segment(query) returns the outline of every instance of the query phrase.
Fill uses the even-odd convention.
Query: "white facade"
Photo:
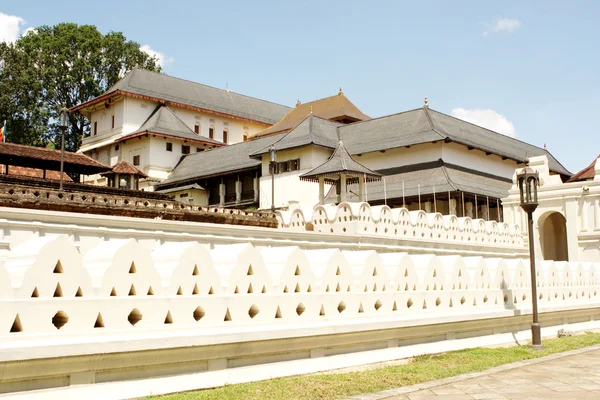
[[[534,233],[536,258],[541,260],[546,259],[563,259],[571,261],[597,261],[600,257],[600,162],[596,163],[595,179],[590,181],[563,183],[559,176],[549,174],[548,161],[545,156],[530,158],[529,166],[538,172],[540,177],[540,187],[538,188],[539,206],[534,213]],[[519,206],[519,193],[516,183],[516,177],[517,169],[513,178],[514,184],[507,199],[503,199],[505,221],[527,227],[527,216]]]
[[[140,161],[138,167],[150,177],[146,182],[142,181],[140,187],[151,190],[151,182],[164,180],[173,169],[183,155],[182,150],[183,145],[189,146],[192,153],[204,148],[203,144],[190,142],[173,138],[164,138],[160,136],[136,138],[122,142],[117,141],[127,135],[139,129],[157,107],[159,103],[128,97],[121,97],[112,102],[108,108],[102,108],[92,112],[90,118],[91,135],[83,139],[80,151],[105,164],[112,166],[122,160],[134,163],[134,156],[139,156]],[[169,106],[172,111],[194,132],[198,125],[199,137],[209,138],[209,129],[213,129],[213,139],[222,142],[226,133],[228,144],[233,144],[255,136],[265,128],[264,124],[248,122],[233,118],[227,118],[210,114]],[[86,177],[88,181],[94,181],[98,184],[105,184],[105,179],[99,176]],[[172,143],[172,151],[166,151],[166,142]]]
[[[511,179],[516,168],[525,166],[496,155],[488,155],[484,152],[476,149],[469,150],[467,146],[455,143],[440,142],[430,143],[406,147],[373,152],[351,156],[359,163],[372,170],[382,170],[417,164],[437,161],[441,159],[447,163],[504,178]],[[324,163],[334,151],[320,146],[310,145],[278,152],[277,161],[300,158],[301,162],[301,170],[275,174],[275,208],[287,207],[289,202],[299,202],[302,208],[315,206],[319,201],[318,183],[299,181],[299,176]],[[269,173],[269,155],[264,155],[262,161],[262,176],[260,182],[260,209],[267,209],[271,207],[271,177]],[[329,191],[329,185],[326,185],[325,194]],[[411,206],[415,209],[419,208],[415,205]]]

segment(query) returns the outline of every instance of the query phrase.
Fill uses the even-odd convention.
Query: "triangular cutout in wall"
[[[22,326],[19,315],[17,314],[11,327],[10,332],[13,333],[22,332]]]
[[[101,313],[98,313],[98,315],[94,325],[94,328],[102,328],[106,327],[104,325],[103,319]]]
[[[53,297],[63,297],[63,292],[60,283],[57,283],[57,285],[55,291],[53,295]]]

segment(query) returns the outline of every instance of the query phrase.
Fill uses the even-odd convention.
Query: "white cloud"
[[[162,67],[167,64],[171,63],[175,60],[171,57],[169,57],[164,54],[153,49],[148,45],[144,45],[140,47],[140,49],[158,60],[158,64]]]
[[[29,33],[36,34],[37,34],[38,30],[32,27],[29,27],[23,32],[21,36],[25,36],[29,34]]]
[[[25,24],[25,20],[23,18],[16,16],[7,15],[0,12],[0,42],[4,42],[13,43],[18,39],[21,25]]]
[[[502,18],[498,18],[492,23],[484,23],[486,29],[483,34],[483,36],[488,36],[489,33],[507,32],[511,33],[518,29],[521,25],[521,23],[518,19]]]
[[[472,109],[456,108],[452,110],[452,115],[457,118],[483,127],[510,137],[516,137],[516,131],[512,123],[507,118],[493,110],[489,109]]]

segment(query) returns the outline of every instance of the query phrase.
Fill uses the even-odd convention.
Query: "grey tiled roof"
[[[551,171],[570,176],[570,172],[563,166],[546,150],[433,110],[424,107],[414,110],[339,127],[340,136],[344,141],[350,154],[358,154],[442,140],[448,140],[521,162],[525,161],[527,157],[544,155],[548,157]]]
[[[269,124],[274,124],[284,117],[291,109],[290,107],[220,89],[142,69],[133,69],[122,79],[110,88],[105,94],[119,90],[134,94],[156,98],[196,107]]]
[[[345,148],[342,140],[340,140],[338,146],[328,160],[324,163],[310,171],[300,176],[300,180],[318,180],[319,177],[325,177],[326,180],[338,180],[340,172],[346,173],[352,176],[356,176],[365,175],[367,179],[379,179],[382,175],[365,167],[361,164],[355,161],[349,154]]]
[[[312,144],[333,149],[337,147],[339,140],[337,130],[340,123],[331,121],[318,117],[313,114],[309,114],[306,118],[273,145],[277,151],[299,147]],[[258,156],[267,152],[269,149],[260,149],[251,156]]]
[[[259,149],[267,148],[273,143],[281,138],[283,134],[273,135],[210,150],[187,155],[173,171],[168,178],[155,186],[159,190],[177,185],[193,183],[195,180],[224,174],[237,171],[259,167],[263,161],[251,158],[248,155]]]
[[[159,105],[142,125],[139,129],[119,139],[119,140],[123,140],[141,133],[156,133],[166,135],[166,136],[177,137],[185,140],[200,141],[217,145],[223,145],[223,143],[217,141],[206,137],[201,136],[192,131],[169,107],[163,105]]]
[[[459,169],[441,163],[432,168],[421,169],[384,176],[385,182],[385,195],[384,193],[384,181],[368,182],[366,191],[369,201],[374,201],[397,198],[402,198],[403,194],[402,186],[404,181],[404,194],[405,198],[419,196],[419,184],[421,195],[432,195],[434,187],[437,194],[445,197],[448,191],[453,192],[460,191],[481,196],[488,196],[495,199],[506,197],[512,184],[501,178],[496,178],[492,176],[479,174],[474,171]],[[348,201],[357,201],[358,186],[354,184],[348,186]],[[331,189],[327,196],[327,202],[336,202],[335,189]]]
[[[172,188],[169,189],[157,190],[154,192],[165,194],[182,191],[189,190],[205,190],[203,187],[197,184],[188,184],[190,185],[186,185]]]

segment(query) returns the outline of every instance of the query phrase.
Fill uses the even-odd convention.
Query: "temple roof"
[[[416,197],[419,193],[423,195],[431,195],[435,192],[440,198],[447,198],[447,192],[454,193],[458,191],[468,194],[482,196],[482,198],[488,196],[494,200],[506,197],[512,185],[510,180],[468,169],[439,160],[437,161],[401,167],[384,176],[385,182],[372,182],[368,183],[365,191],[368,195],[368,201],[378,201],[387,199]],[[347,195],[347,201],[358,201],[358,186],[349,185]],[[330,203],[338,201],[334,188],[326,195],[326,202]]]
[[[6,143],[0,142],[0,163],[6,165],[49,170],[60,171],[61,151],[46,148],[29,146],[11,143]],[[110,167],[99,162],[81,153],[76,153],[64,151],[64,172],[69,173],[77,173],[86,175],[90,175],[110,170]]]
[[[309,114],[304,120],[273,144],[276,151],[285,150],[312,144],[333,149],[337,147],[339,141],[337,127],[341,124],[338,122],[334,122],[318,117],[313,114]],[[257,157],[268,152],[270,148],[261,148],[249,156]]]
[[[333,120],[346,123],[351,122],[368,120],[370,117],[360,111],[341,91],[338,94],[333,96],[298,105],[286,114],[279,122],[260,133],[259,136],[271,134],[279,132],[287,131],[294,128],[306,118],[310,113],[327,120]]]
[[[215,113],[270,125],[280,120],[291,109],[286,106],[205,85],[190,81],[142,69],[135,68],[124,76],[121,80],[111,87],[101,96],[72,108],[71,112],[82,110],[94,104],[100,103],[117,94],[146,99],[158,102],[162,100],[181,107],[190,107],[200,111]]]
[[[122,160],[112,167],[111,171],[105,172],[100,175],[123,174],[130,174],[137,175],[143,179],[149,176],[132,164],[125,160]]]
[[[571,176],[569,180],[566,182],[576,182],[580,181],[593,180],[595,176],[595,172],[596,164],[599,157],[600,159],[600,154],[589,166],[583,169]]]
[[[310,171],[300,176],[300,180],[311,181],[318,181],[319,177],[324,177],[326,181],[336,181],[340,179],[340,174],[344,173],[350,177],[354,177],[365,176],[367,180],[380,180],[382,175],[367,168],[353,159],[344,147],[342,140],[340,140],[338,146],[328,160],[324,163]]]
[[[140,127],[139,129],[120,138],[116,141],[130,140],[129,139],[147,134],[155,134],[167,137],[171,137],[194,142],[199,142],[216,146],[222,146],[222,143],[212,139],[198,135],[189,128],[169,107],[160,104],[156,108],[144,123]]]
[[[425,107],[349,125],[341,125],[338,129],[340,136],[344,141],[349,152],[353,155],[439,141],[453,142],[465,145],[470,149],[477,149],[522,163],[532,156],[546,155],[548,157],[550,170],[565,176],[571,176],[570,172],[551,155],[547,150],[473,124]]]
[[[257,168],[261,167],[262,161],[248,156],[259,149],[267,148],[272,144],[281,138],[284,134],[277,134],[257,139],[212,149],[207,151],[190,154],[184,157],[177,167],[172,171],[168,178],[155,186],[158,190],[169,188],[178,185],[183,185],[194,183],[197,179],[201,179],[216,176]]]

